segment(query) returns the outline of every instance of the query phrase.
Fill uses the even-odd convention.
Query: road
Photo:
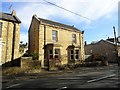
[[[3,89],[18,89],[19,87],[19,90],[22,89],[20,90],[26,89],[30,89],[47,88],[52,88],[57,90],[69,88],[120,88],[117,86],[120,86],[119,73],[120,75],[119,69],[117,65],[113,65],[108,67],[107,66],[105,67],[99,67],[103,69],[101,69],[94,67],[94,68],[89,67],[84,70],[78,69],[82,67],[79,67],[79,68],[75,70],[67,71],[61,74],[52,75],[48,74],[48,76],[38,78],[34,78],[37,76],[33,76],[33,77],[29,79],[24,81],[20,81],[19,83],[15,83],[10,85],[7,85],[3,84]]]

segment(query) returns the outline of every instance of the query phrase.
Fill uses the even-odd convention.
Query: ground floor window
[[[70,60],[73,60],[74,58],[74,50],[70,50]]]
[[[79,50],[75,50],[75,60],[78,60],[79,58]]]
[[[78,60],[79,58],[79,50],[75,50],[74,52],[74,50],[70,50],[70,60],[75,60],[73,59]]]
[[[52,59],[53,57],[53,50],[49,50],[49,58]]]
[[[60,49],[55,49],[55,58],[59,58],[60,56]]]
[[[60,49],[54,49],[54,53],[52,49],[48,51],[50,52],[47,54],[49,54],[49,58],[51,59],[54,58],[52,57],[57,58],[55,59],[60,58]],[[55,56],[53,56],[53,55],[54,55]]]

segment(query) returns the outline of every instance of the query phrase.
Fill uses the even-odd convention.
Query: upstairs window
[[[52,32],[52,40],[53,42],[57,42],[58,40],[58,32],[54,30]]]
[[[76,34],[72,34],[72,43],[76,43]]]
[[[0,38],[2,35],[2,22],[0,22]]]

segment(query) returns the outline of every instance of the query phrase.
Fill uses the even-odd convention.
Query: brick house
[[[16,15],[16,12],[13,10],[11,14],[7,13],[0,12],[0,35],[1,41],[4,45],[3,44],[1,51],[2,49],[2,53],[1,62],[3,64],[19,57],[19,51],[20,35],[20,24],[21,22]]]
[[[118,50],[118,54],[119,52],[120,48],[119,50],[120,46],[119,45],[117,46],[116,47],[115,43],[108,40],[101,40],[93,44],[89,44],[84,46],[85,48],[85,55],[90,55],[92,54],[90,53],[99,55],[103,55],[107,56],[108,63],[109,62],[117,62],[117,58],[118,59],[116,50]]]
[[[83,39],[84,31],[81,31],[76,28],[73,26],[71,26],[63,24],[49,20],[44,19],[40,18],[39,18],[35,15],[33,15],[30,27],[28,32],[29,34],[28,50],[29,54],[34,53],[32,52],[37,52],[38,54],[38,58],[41,62],[42,67],[44,67],[46,62],[50,59],[54,59],[53,58],[56,60],[56,59],[61,60],[61,64],[76,63],[80,63],[84,61],[84,43]]]

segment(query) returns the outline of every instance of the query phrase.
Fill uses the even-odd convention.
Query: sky
[[[22,42],[24,43],[28,42],[28,31],[31,21],[33,15],[36,14],[38,17],[51,20],[54,21],[69,25],[73,25],[77,28],[82,31],[84,31],[84,41],[87,41],[87,43],[91,43],[93,41],[98,41],[102,39],[112,38],[114,37],[113,26],[115,26],[115,29],[117,34],[120,33],[119,31],[118,33],[118,3],[120,0],[46,0],[48,1],[53,3],[66,9],[76,13],[80,15],[80,16],[74,14],[57,7],[54,6],[46,2],[45,1],[45,0],[28,0],[30,1],[24,0],[0,0],[1,2],[0,9],[1,7],[0,12],[11,13],[13,9],[14,10],[16,11],[17,17],[21,20],[20,37],[20,41],[24,41]]]

